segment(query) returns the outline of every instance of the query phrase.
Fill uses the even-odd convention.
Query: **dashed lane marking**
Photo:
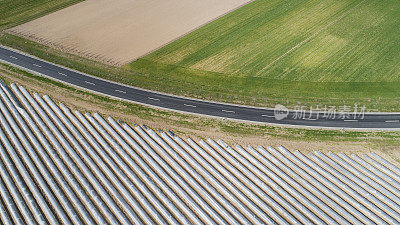
[[[160,99],[149,97],[148,98],[148,99],[156,101],[160,101]]]
[[[37,67],[43,67],[37,64],[32,64]]]
[[[68,76],[66,74],[59,72],[57,73],[64,76]]]
[[[344,122],[358,122],[358,120],[344,120]]]
[[[384,122],[388,123],[396,123],[400,122],[399,120],[388,120]]]
[[[222,110],[223,112],[230,113],[235,113],[235,111],[226,110]]]
[[[183,104],[186,105],[184,106],[196,108],[197,106],[187,104]]]
[[[8,56],[13,59],[17,59],[19,58],[12,56]]]
[[[87,83],[91,85],[95,85],[95,84],[91,82],[85,81],[85,83]]]
[[[126,92],[121,90],[114,90],[117,92],[126,94]]]
[[[266,115],[262,115],[262,117],[266,117],[273,118],[276,116]]]

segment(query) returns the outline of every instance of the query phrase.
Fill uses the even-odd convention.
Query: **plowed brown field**
[[[115,65],[123,65],[148,53],[213,20],[251,1],[251,0],[150,0],[88,0],[83,2],[11,29],[8,32],[55,47],[62,50],[110,64]]]

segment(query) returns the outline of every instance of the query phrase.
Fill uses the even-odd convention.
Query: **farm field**
[[[1,224],[10,224],[14,221],[33,222],[48,221],[52,224],[103,224],[107,223],[118,224],[123,220],[127,224],[167,224],[201,224],[205,221],[218,220],[226,224],[237,224],[241,222],[260,224],[330,224],[352,224],[357,223],[400,224],[400,217],[394,217],[400,199],[394,194],[398,192],[399,168],[395,158],[389,156],[388,152],[351,152],[347,146],[335,154],[331,146],[325,144],[323,153],[309,146],[306,151],[293,151],[286,147],[265,146],[230,144],[231,135],[227,135],[222,139],[205,138],[151,128],[147,125],[142,126],[105,115],[77,111],[46,95],[41,95],[14,83],[7,85],[1,81],[0,96],[1,113],[0,117],[2,128],[0,132],[2,140],[0,166],[3,179],[1,185],[1,196],[3,211],[0,218]],[[201,200],[204,204],[193,204],[192,195]],[[20,199],[26,206],[15,205],[13,199]],[[244,195],[225,190],[246,190]],[[186,200],[192,203],[193,208],[184,206]],[[215,212],[207,215],[207,208]],[[207,199],[203,193],[211,193]],[[237,210],[234,205],[242,205]],[[113,196],[125,196],[118,199]],[[11,210],[19,207],[23,210]],[[24,195],[24,191],[32,194]],[[7,207],[2,202],[7,202]]]
[[[169,1],[155,0],[148,1],[130,0],[89,0],[11,29],[7,31],[75,54],[113,65],[122,65],[132,61],[164,45],[226,13],[252,0],[222,0],[218,1],[210,0],[197,1],[193,0],[173,0]]]
[[[194,32],[150,55],[143,58],[143,60],[169,65],[175,65],[193,70],[208,71],[224,75],[231,75],[239,77],[259,77],[273,79],[293,81],[328,82],[396,82],[400,80],[400,13],[400,6],[397,1],[391,0],[378,1],[364,0],[277,0],[269,1],[259,0],[205,27]]]
[[[83,0],[2,0],[0,4],[0,31],[9,28],[29,21],[40,17],[50,13],[69,6],[82,1]]]

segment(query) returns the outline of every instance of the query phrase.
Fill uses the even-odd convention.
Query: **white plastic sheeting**
[[[57,105],[47,96],[32,95],[22,87],[14,85],[10,88],[0,81],[0,224],[7,224],[400,224],[400,168],[377,154],[352,155],[316,152],[305,155],[297,151],[292,152],[282,147],[274,148],[230,146],[221,140],[184,140],[170,132],[156,132],[144,126],[120,124],[110,117],[105,119],[98,114],[82,114],[78,111],[72,112],[64,104]]]

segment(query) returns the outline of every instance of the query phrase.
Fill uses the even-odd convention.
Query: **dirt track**
[[[81,3],[11,29],[8,32],[55,47],[59,49],[113,65],[123,65],[146,54],[195,29],[244,4],[251,2],[251,0],[162,0],[88,0]]]

